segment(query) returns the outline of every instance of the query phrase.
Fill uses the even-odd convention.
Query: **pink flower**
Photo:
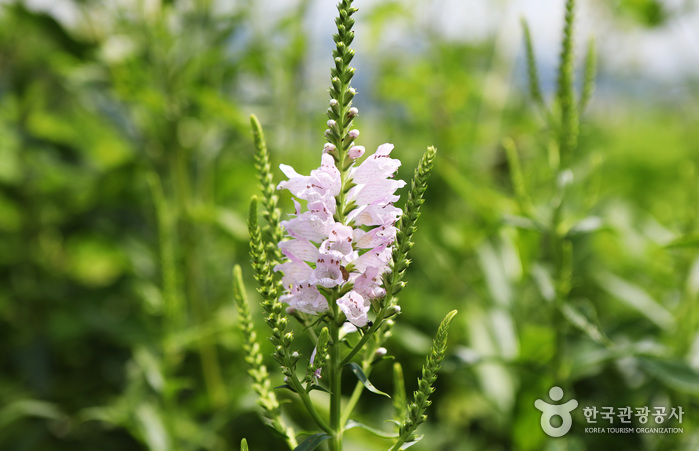
[[[337,200],[342,188],[341,176],[332,155],[323,153],[321,167],[312,171],[309,176],[300,175],[290,166],[280,165],[288,180],[279,183],[278,188],[289,190],[295,198],[295,213],[291,219],[281,222],[290,239],[280,242],[279,247],[288,260],[273,268],[283,273],[282,282],[288,291],[279,300],[302,312],[316,314],[328,310],[327,302],[317,287],[331,288],[352,284],[350,291],[336,301],[349,322],[358,327],[367,326],[371,301],[385,296],[381,276],[387,272],[397,231],[395,223],[403,212],[392,205],[399,197],[394,192],[405,185],[404,181],[392,179],[401,162],[389,156],[393,148],[392,144],[385,144],[358,166],[349,170],[348,179],[354,186],[348,191],[345,203],[353,202],[357,206],[346,215],[345,223],[338,222],[335,214],[338,209]],[[351,159],[358,158],[365,152],[363,146],[352,146],[348,155]],[[305,212],[297,199],[307,201]]]
[[[344,282],[344,277],[340,265],[340,260],[334,259],[330,256],[321,255],[316,262],[316,269],[311,273],[309,281],[312,284],[330,288],[340,285]]]
[[[350,291],[341,298],[337,300],[337,304],[351,323],[358,327],[363,327],[367,325],[368,321],[368,313],[371,305],[369,301],[364,299],[362,296],[354,291]]]
[[[328,310],[328,305],[326,300],[314,285],[308,284],[302,284],[300,285],[292,286],[287,294],[281,296],[280,301],[288,304],[295,309],[304,313],[313,314],[317,314]]]
[[[367,267],[365,272],[358,276],[354,281],[353,290],[366,299],[374,299],[379,298],[385,295],[385,290],[379,286],[380,282],[379,277],[380,277],[378,268],[374,267]]]

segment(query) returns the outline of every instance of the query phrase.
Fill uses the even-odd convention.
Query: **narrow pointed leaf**
[[[682,392],[695,394],[699,394],[699,372],[681,360],[675,360],[645,356],[641,356],[639,360],[640,365],[645,371],[654,376],[665,385]]]
[[[281,388],[287,389],[295,393],[296,393],[296,390],[291,386],[287,384],[282,384],[284,385],[280,385],[273,388],[276,390],[277,389],[283,389]]]
[[[372,428],[368,426],[354,420],[349,420],[346,425],[344,429],[347,430],[357,427],[361,428],[379,437],[386,438],[394,438],[398,437],[398,434],[394,432],[387,432]]]
[[[308,388],[308,392],[315,390],[321,391],[326,393],[331,394],[331,392],[327,389],[326,388],[315,384]]]
[[[403,371],[400,363],[396,362],[393,367],[394,397],[393,396],[394,417],[397,421],[398,426],[400,426],[400,421],[407,415],[407,399]]]
[[[414,437],[411,441],[404,443],[400,448],[400,450],[405,450],[419,442],[424,436],[425,435],[421,435]]]
[[[361,367],[356,363],[352,362],[347,365],[353,372],[362,384],[370,391],[377,394],[385,396],[390,398],[390,395],[377,389],[368,379]]]
[[[328,439],[331,438],[331,435],[324,433],[317,433],[308,437],[295,448],[294,451],[309,451],[313,450],[317,448],[319,444]]]

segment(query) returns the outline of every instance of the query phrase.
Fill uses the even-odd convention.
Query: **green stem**
[[[338,320],[339,312],[339,308],[335,302],[333,306],[333,320],[331,326],[331,334],[332,340],[330,364],[331,371],[330,376],[331,395],[330,396],[330,426],[333,431],[333,437],[331,443],[331,451],[342,451],[343,424],[341,420],[341,375],[343,366],[340,360],[340,345]]]
[[[198,282],[200,278],[198,271],[199,265],[196,239],[197,233],[195,226],[190,218],[191,202],[192,196],[185,151],[180,148],[175,151],[175,157],[171,159],[175,190],[175,194],[178,201],[178,213],[180,224],[180,240],[184,266],[184,278],[187,296],[194,319],[198,326],[205,322],[206,311],[203,307],[199,294]],[[220,408],[227,403],[227,393],[223,381],[216,351],[210,337],[200,341],[198,345],[205,385],[212,405]]]
[[[358,343],[342,361],[340,365],[343,366],[350,362],[353,357],[359,352],[366,343],[375,333],[380,327],[387,312],[391,305],[391,297],[387,293],[387,297],[384,303],[384,307],[380,310],[375,319],[373,324],[368,331],[366,331]]]
[[[310,397],[299,380],[294,376],[287,381],[298,394],[306,409],[317,425],[325,432],[332,435],[334,431],[323,419],[316,410]]]

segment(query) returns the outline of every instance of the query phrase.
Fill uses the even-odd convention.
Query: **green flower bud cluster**
[[[274,183],[270,160],[262,128],[258,119],[255,115],[251,115],[250,119],[255,147],[254,161],[259,180],[262,195],[261,202],[263,208],[262,213],[267,225],[262,228],[262,232],[267,234],[266,244],[266,250],[267,254],[271,259],[270,263],[271,267],[282,261],[283,256],[277,244],[283,237],[283,229],[281,226],[281,213],[278,207],[278,197],[276,193],[276,186]]]
[[[429,147],[423,155],[415,172],[404,208],[404,212],[397,225],[396,245],[392,253],[391,271],[385,277],[384,284],[388,296],[396,296],[404,287],[406,283],[402,281],[405,271],[411,262],[408,258],[408,253],[413,245],[412,237],[416,230],[416,224],[420,214],[420,208],[424,201],[424,194],[427,188],[427,183],[433,166],[437,151],[435,147]]]
[[[258,395],[258,404],[262,409],[264,417],[269,421],[270,426],[283,435],[290,447],[294,449],[297,445],[293,428],[286,425],[281,416],[281,409],[275,394],[272,390],[268,370],[264,364],[250,312],[249,305],[242,278],[242,272],[240,266],[236,265],[233,271],[234,284],[233,289],[235,299],[240,320],[239,326],[244,337],[243,349],[245,353],[245,360],[248,365],[248,373],[253,381],[252,388]]]
[[[448,330],[451,323],[457,311],[453,309],[444,319],[441,323],[434,339],[432,347],[427,357],[422,369],[422,377],[418,379],[418,390],[414,392],[414,398],[408,407],[408,412],[407,417],[400,426],[398,440],[391,449],[398,450],[404,442],[414,440],[413,434],[416,428],[428,418],[424,413],[431,403],[429,396],[435,391],[434,384],[437,378],[437,373],[445,356],[447,344]]]
[[[349,85],[356,69],[350,66],[355,53],[350,47],[354,37],[353,27],[355,22],[352,16],[358,9],[352,6],[352,0],[341,0],[337,6],[338,16],[335,20],[338,32],[332,36],[336,46],[332,53],[334,66],[331,70],[331,86],[329,91],[331,98],[327,112],[328,118],[328,128],[324,134],[329,144],[324,149],[333,156],[341,171],[346,171],[353,161],[346,158],[347,153],[353,144],[353,140],[360,134],[355,130],[351,130],[353,120],[358,114],[357,108],[351,106],[356,90]]]
[[[275,279],[271,264],[268,258],[258,220],[258,203],[257,198],[253,197],[250,207],[248,223],[250,238],[250,253],[255,276],[259,286],[258,290],[263,298],[262,306],[267,314],[265,320],[272,331],[270,339],[275,347],[274,358],[282,365],[283,373],[287,376],[291,376],[293,371],[289,349],[293,339],[293,332],[286,332],[288,320],[284,313],[283,306],[279,299],[279,284]]]
[[[314,356],[311,359],[308,366],[305,379],[306,389],[309,390],[312,385],[317,383],[317,379],[320,378],[322,368],[326,365],[328,357],[328,350],[330,338],[330,334],[327,327],[323,327],[318,337]]]

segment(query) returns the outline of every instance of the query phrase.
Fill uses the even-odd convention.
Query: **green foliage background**
[[[276,12],[273,24],[256,2],[103,2],[73,1],[74,25],[20,3],[0,4],[0,448],[4,450],[235,450],[244,436],[252,449],[284,449],[260,419],[246,373],[231,286],[233,264],[241,264],[252,288],[245,219],[250,196],[258,193],[248,115],[255,112],[263,122],[274,166],[286,162],[304,174],[319,164],[330,57],[315,65],[313,48],[330,46],[330,35],[315,43],[308,17],[316,2],[301,0]],[[560,189],[550,163],[555,132],[527,93],[523,44],[513,77],[501,72],[502,62],[493,37],[477,42],[454,42],[423,25],[410,2],[384,2],[366,9],[358,0],[358,77],[361,141],[369,150],[392,141],[403,164],[398,176],[408,180],[424,148],[434,144],[440,151],[421,218],[400,316],[388,351],[403,363],[408,391],[413,390],[431,335],[447,311],[460,310],[451,330],[449,353],[418,449],[471,450],[608,449],[699,450],[699,332],[699,279],[697,78],[682,81],[686,95],[666,101],[645,93],[630,95],[620,88],[629,80],[600,68],[601,87],[582,120],[562,224],[571,246],[569,310],[557,312],[546,299],[555,269],[547,236],[525,217],[514,186],[506,145],[515,145],[526,190],[536,217],[547,218]],[[563,439],[551,440],[539,430],[539,413],[532,404],[557,382],[583,406],[684,406],[683,435],[584,435],[582,409],[576,410],[574,430]],[[670,17],[660,1],[618,1],[606,12],[623,27],[662,27]],[[380,427],[391,414],[389,401],[367,394],[358,408],[362,422]],[[356,429],[347,433],[348,449],[385,449],[389,443]],[[384,361],[371,373],[374,386],[391,391],[392,362]],[[411,42],[399,47],[382,45],[394,25],[411,30]],[[553,371],[557,329],[566,338],[562,370]],[[297,404],[284,405],[300,430],[312,426]],[[267,334],[257,308],[258,336]],[[290,198],[282,194],[282,205],[291,212]],[[273,369],[267,342],[262,351]]]

